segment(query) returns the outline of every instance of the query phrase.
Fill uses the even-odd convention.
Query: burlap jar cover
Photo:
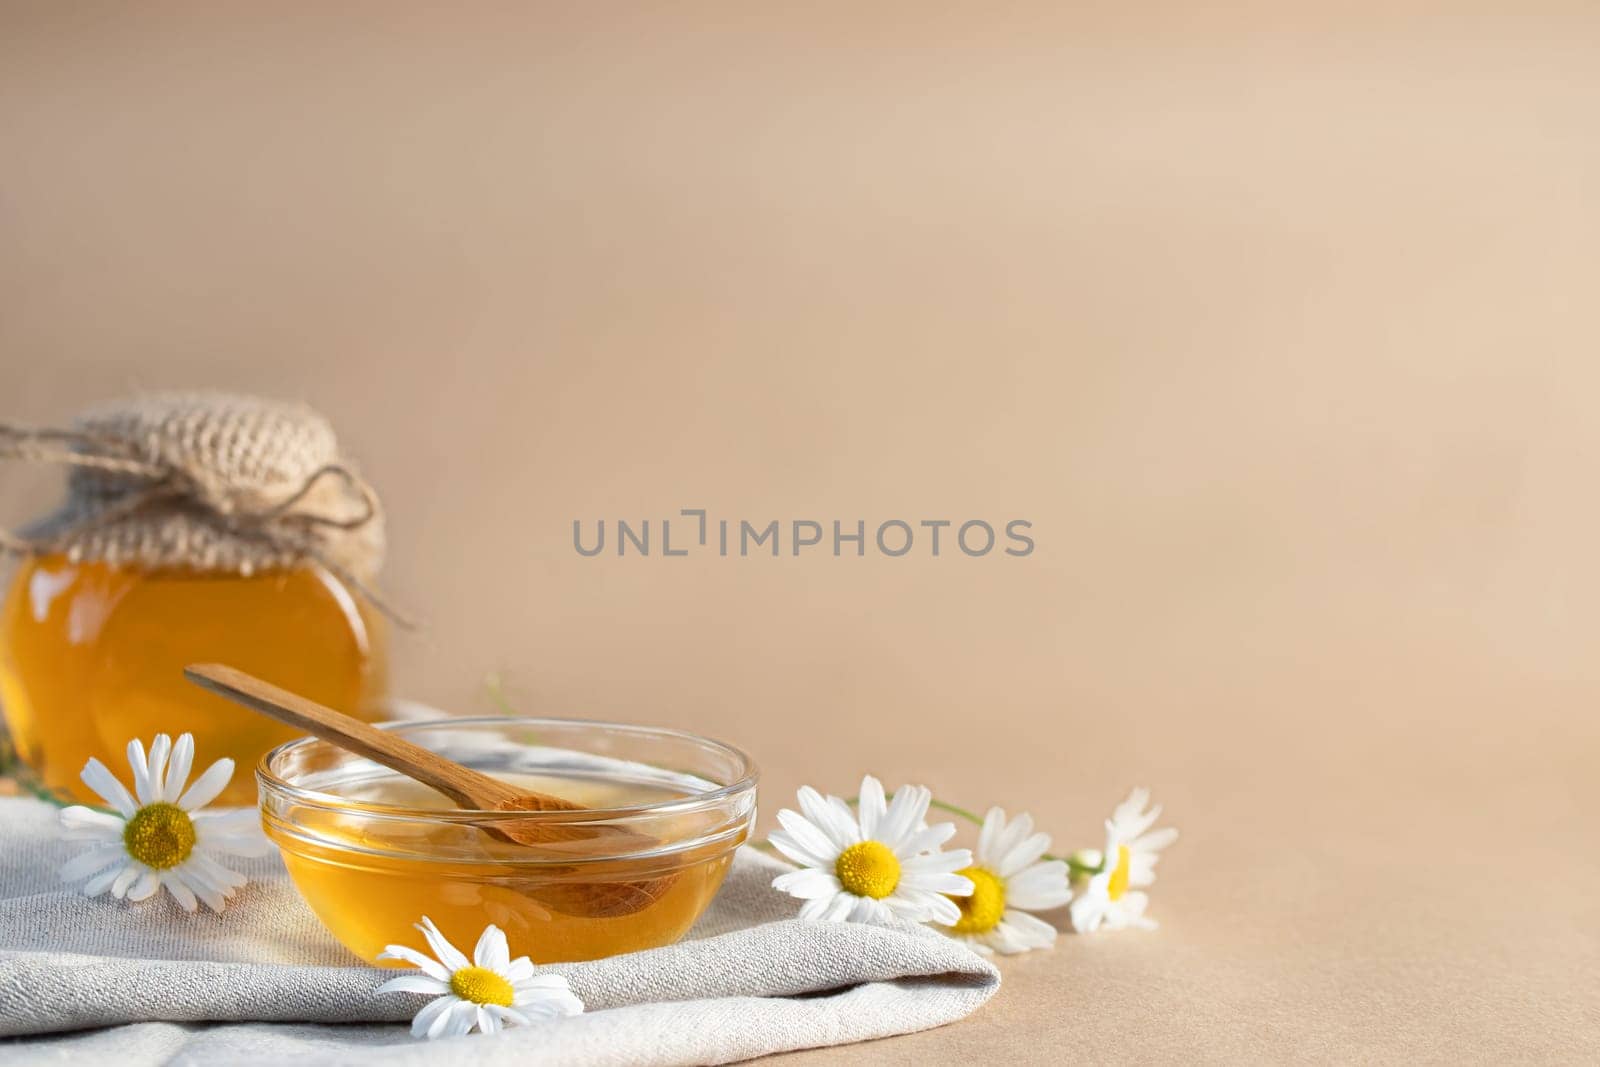
[[[68,429],[30,429],[0,423],[0,458],[68,466],[68,498],[55,512],[15,533],[0,530],[0,548],[19,553],[63,553],[73,560],[98,560],[118,566],[246,575],[312,562],[318,563],[387,611],[370,590],[384,550],[384,523],[378,496],[340,453],[328,420],[306,406],[251,397],[209,393],[144,394],[86,412]]]

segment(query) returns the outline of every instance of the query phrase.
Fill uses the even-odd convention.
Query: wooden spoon
[[[285,723],[439,791],[463,809],[500,812],[561,812],[589,810],[554,795],[523,790],[447,759],[404,738],[280,688],[237,669],[216,663],[186,666],[186,679],[234,702]],[[660,845],[657,839],[623,827],[606,824],[565,823],[515,818],[485,823],[482,829],[503,841],[583,858],[647,851]],[[677,871],[634,882],[540,882],[526,892],[567,915],[596,918],[625,916],[643,910],[661,897],[677,879]]]

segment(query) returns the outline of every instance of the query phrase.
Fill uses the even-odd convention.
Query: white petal
[[[424,1006],[414,1018],[411,1032],[413,1037],[436,1036],[432,1032],[435,1025],[445,1018],[448,1011],[459,999],[452,996],[445,996],[435,1000]]]
[[[1143,816],[1132,819],[1121,819],[1113,820],[1117,826],[1120,837],[1126,842],[1130,842],[1134,839],[1146,833],[1159,817],[1161,810],[1159,804]]]
[[[1130,800],[1125,802],[1114,811],[1112,818],[1124,840],[1135,838],[1145,833],[1159,817],[1162,809],[1160,805],[1151,806],[1148,811],[1141,811],[1143,803],[1136,805],[1132,804],[1134,797],[1130,796]],[[1135,793],[1144,792],[1143,800],[1148,801],[1148,793],[1142,790]]]
[[[108,845],[123,846],[123,835],[122,831],[95,826],[90,826],[74,829],[63,829],[60,835],[60,840],[76,843],[80,842],[95,845]]]
[[[934,851],[956,833],[955,823],[947,822],[923,828],[912,833],[894,850],[897,857],[904,860],[925,852]]]
[[[214,911],[221,911],[223,899],[233,895],[238,888],[246,884],[247,880],[244,876],[219,865],[207,855],[197,849],[179,869],[187,883]]]
[[[113,896],[119,899],[125,898],[129,890],[145,871],[142,867],[134,863],[130,863],[114,877],[109,887]],[[89,887],[87,885],[84,891],[88,892]]]
[[[174,802],[182,792],[191,771],[194,752],[194,741],[192,733],[183,733],[174,745],[169,765],[161,785],[161,796],[164,801]]]
[[[774,888],[800,899],[813,899],[833,894],[841,891],[841,885],[837,877],[824,871],[813,869],[804,869],[780,875],[774,879],[772,884]]]
[[[1100,927],[1104,918],[1106,901],[1102,895],[1083,894],[1071,902],[1070,917],[1074,930],[1080,933],[1093,933]]]
[[[490,924],[483,931],[475,947],[473,959],[476,966],[490,970],[503,976],[510,963],[509,951],[506,935],[495,924]]]
[[[475,1017],[476,1025],[479,1031],[486,1034],[498,1033],[500,1029],[499,1019],[486,1010],[485,1006],[479,1004],[475,1011]]]
[[[919,923],[927,920],[932,906],[931,895],[910,889],[900,888],[892,895],[884,900],[885,906],[893,916],[905,921]]]
[[[783,828],[782,832],[795,847],[791,850],[798,862],[804,862],[797,858],[802,855],[813,861],[809,865],[830,867],[842,850],[841,846],[820,828],[797,812],[787,809],[779,811],[778,819]],[[774,835],[775,845],[779,835]]]
[[[973,865],[971,852],[966,849],[956,849],[943,852],[927,853],[903,860],[901,864],[903,874],[916,873],[946,873],[956,871]]]
[[[849,915],[857,898],[847,893],[841,893],[827,901],[826,906],[818,917],[827,921],[844,921]]]
[[[1065,905],[1071,897],[1067,865],[1061,861],[1046,861],[1032,866],[1006,880],[1006,902],[1012,906],[1032,910],[1047,910]]]
[[[125,786],[96,758],[90,757],[79,777],[85,784],[125,818],[131,817],[138,810],[138,805]]]
[[[884,790],[880,781],[871,774],[863,777],[860,790],[859,809],[860,828],[864,839],[875,839],[878,827],[887,810]]]
[[[136,796],[141,805],[150,804],[159,799],[155,794],[149,775],[149,765],[141,739],[136,738],[127,742],[126,755],[133,777]]]
[[[1147,833],[1127,843],[1131,852],[1140,852],[1153,853],[1165,848],[1174,842],[1179,837],[1179,830],[1169,827]]]
[[[1026,949],[1047,947],[1054,944],[1058,933],[1054,926],[1024,911],[1008,908],[1004,912],[1002,922],[1012,930],[1018,942]]]
[[[994,847],[999,835],[1004,831],[1006,820],[1004,809],[994,806],[989,809],[985,816],[975,854],[978,863],[993,868],[998,864],[998,857]]]
[[[940,894],[936,894],[930,903],[929,912],[929,921],[947,926],[952,926],[959,922],[961,914],[958,905],[947,896]]]
[[[87,882],[83,887],[82,891],[85,896],[92,897],[113,889],[122,877],[126,876],[129,883],[137,876],[137,868],[130,865],[125,868],[111,867],[101,872]],[[123,893],[117,892],[113,894],[119,898]]]
[[[206,853],[197,849],[184,865],[184,870],[227,895],[231,895],[234,890],[246,884],[248,880],[245,876],[218,863]]]
[[[430,918],[423,916],[416,928],[423,933],[430,947],[439,961],[452,971],[458,970],[471,965],[469,960],[442,934]]]
[[[476,1022],[477,1012],[477,1006],[471,1002],[459,1000],[446,1014],[447,1022],[443,1029],[444,1036],[461,1036],[471,1032]]]
[[[194,892],[175,871],[167,871],[160,874],[160,880],[170,894],[186,912],[196,912],[199,903]]]
[[[1143,892],[1128,891],[1107,910],[1107,924],[1115,928],[1122,928],[1136,926],[1148,929],[1156,928],[1154,922],[1143,917],[1148,904],[1148,896]]]
[[[394,959],[404,961],[418,968],[427,975],[447,984],[451,976],[450,970],[435,960],[415,949],[402,945],[391,944],[386,946],[384,951],[377,956],[377,960]]]
[[[1024,812],[1019,814],[1007,824],[1003,832],[998,834],[992,845],[993,862],[1001,863],[1023,842],[1033,834],[1033,820],[1029,813]]]
[[[960,920],[959,907],[945,895],[914,888],[907,888],[898,891],[889,901],[896,912],[911,921],[938,923],[942,925],[953,925]]]
[[[120,840],[126,826],[126,820],[116,815],[95,810],[86,806],[74,805],[62,809],[59,816],[63,828],[72,834],[87,838],[103,835],[112,840]]]
[[[562,978],[560,986],[528,991],[518,990],[514,1002],[517,1012],[523,1015],[525,1025],[528,1016],[559,1017],[580,1014],[584,1009],[583,1003],[566,984]]]
[[[1024,938],[1014,926],[1002,919],[996,926],[980,936],[984,944],[995,952],[1007,955],[1016,954],[1027,950],[1030,946],[1026,944]]]
[[[528,956],[522,956],[511,961],[505,970],[503,976],[515,986],[518,982],[523,981],[531,977],[533,973],[533,965]]]
[[[826,798],[830,809],[834,813],[837,824],[846,829],[857,840],[865,840],[860,834],[858,817],[847,801],[837,796],[830,795]]]
[[[191,812],[203,807],[215,799],[227,785],[234,773],[234,761],[230,758],[224,758],[216,761],[185,791],[177,802],[180,807]]]
[[[514,1008],[497,1005],[488,1005],[487,1009],[498,1018],[504,1027],[520,1026],[525,1027],[531,1025],[531,1021],[528,1016]]]
[[[274,847],[262,830],[259,812],[252,808],[234,810],[224,809],[196,812],[192,816],[198,840],[204,847],[235,856],[248,857],[265,855]]]
[[[117,866],[126,862],[126,853],[120,842],[97,846],[73,858],[62,865],[59,872],[61,880],[65,882],[74,882],[93,875],[97,875],[111,867]]]
[[[74,831],[61,831],[60,836],[61,841],[74,844],[80,844],[90,849],[99,847],[108,846],[124,849],[122,835],[95,829],[87,829]]]
[[[228,894],[218,890],[212,885],[198,881],[189,874],[185,874],[185,880],[189,887],[212,912],[220,914],[224,910]]]
[[[438,1014],[433,1017],[426,1030],[426,1037],[430,1040],[457,1035],[457,1022],[458,1014],[464,1003],[469,1014],[472,1010],[472,1005],[453,995],[438,998],[434,1003],[443,1005]]]
[[[160,802],[165,800],[164,785],[166,767],[172,748],[172,741],[169,735],[163,733],[157,735],[150,748],[148,783],[151,799],[145,802]]]
[[[1050,847],[1051,839],[1049,835],[1042,833],[1034,833],[1015,845],[1002,857],[997,871],[1003,878],[1007,878],[1036,863]]]
[[[779,853],[798,866],[819,869],[829,868],[833,865],[811,851],[802,847],[789,835],[782,831],[774,831],[767,840]]]
[[[1112,818],[1117,821],[1130,820],[1140,817],[1149,801],[1149,790],[1143,787],[1134,787],[1128,797],[1114,809]]]
[[[150,870],[146,870],[141,872],[136,880],[126,893],[126,898],[132,901],[141,901],[153,895],[161,886],[160,876],[155,872]]]
[[[802,812],[807,819],[827,836],[831,843],[841,849],[861,840],[859,826],[854,818],[849,816],[848,808],[843,806],[842,800],[837,806],[831,802],[837,798],[824,799],[815,789],[804,785],[797,793]]]
[[[877,839],[892,849],[901,844],[925,822],[932,793],[923,786],[906,785],[895,791],[886,813],[879,826]]]
[[[389,980],[378,987],[375,993],[406,992],[437,996],[448,992],[449,986],[446,982],[424,974],[405,974]]]
[[[974,884],[970,878],[953,873],[939,872],[905,872],[902,877],[900,885],[908,889],[917,889],[935,893],[959,896],[970,896],[974,891]]]
[[[886,912],[892,915],[887,906],[870,897],[860,896],[854,898],[851,909],[846,917],[848,921],[865,923],[882,922],[886,917]]]
[[[835,897],[819,897],[806,900],[799,909],[798,918],[804,920],[824,920],[834,905]],[[838,896],[846,896],[841,892]]]

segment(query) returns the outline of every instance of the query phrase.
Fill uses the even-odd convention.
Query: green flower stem
[[[485,690],[490,700],[503,715],[514,716],[519,714],[511,704],[504,691],[503,679],[497,671],[486,676],[484,683]]]
[[[1062,860],[1069,866],[1069,876],[1074,879],[1083,876],[1094,876],[1104,871],[1104,860],[1100,865],[1092,866],[1082,863],[1070,855]],[[1046,855],[1046,859],[1060,859],[1062,858]]]
[[[514,718],[522,718],[526,715],[515,706],[505,689],[504,680],[499,672],[492,672],[485,677],[484,688],[490,701],[501,715]],[[516,741],[525,745],[539,744],[539,732],[531,729],[522,729],[513,735]]]
[[[984,820],[974,813],[966,809],[935,799],[930,799],[930,806],[964,818],[981,827]],[[892,800],[892,793],[887,797]]]
[[[98,811],[116,814],[112,809],[104,805],[82,805],[63,790],[53,789],[34,778],[30,772],[24,769],[21,773],[15,774],[14,779],[19,787],[35,798],[46,802],[56,807],[83,806]]]

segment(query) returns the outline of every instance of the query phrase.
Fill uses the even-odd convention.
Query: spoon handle
[[[530,794],[449,760],[399,736],[285,690],[235,668],[218,664],[195,664],[184,669],[187,680],[239,704],[378,763],[441,792],[462,808],[494,811]],[[556,809],[574,807],[568,802],[549,797]]]

